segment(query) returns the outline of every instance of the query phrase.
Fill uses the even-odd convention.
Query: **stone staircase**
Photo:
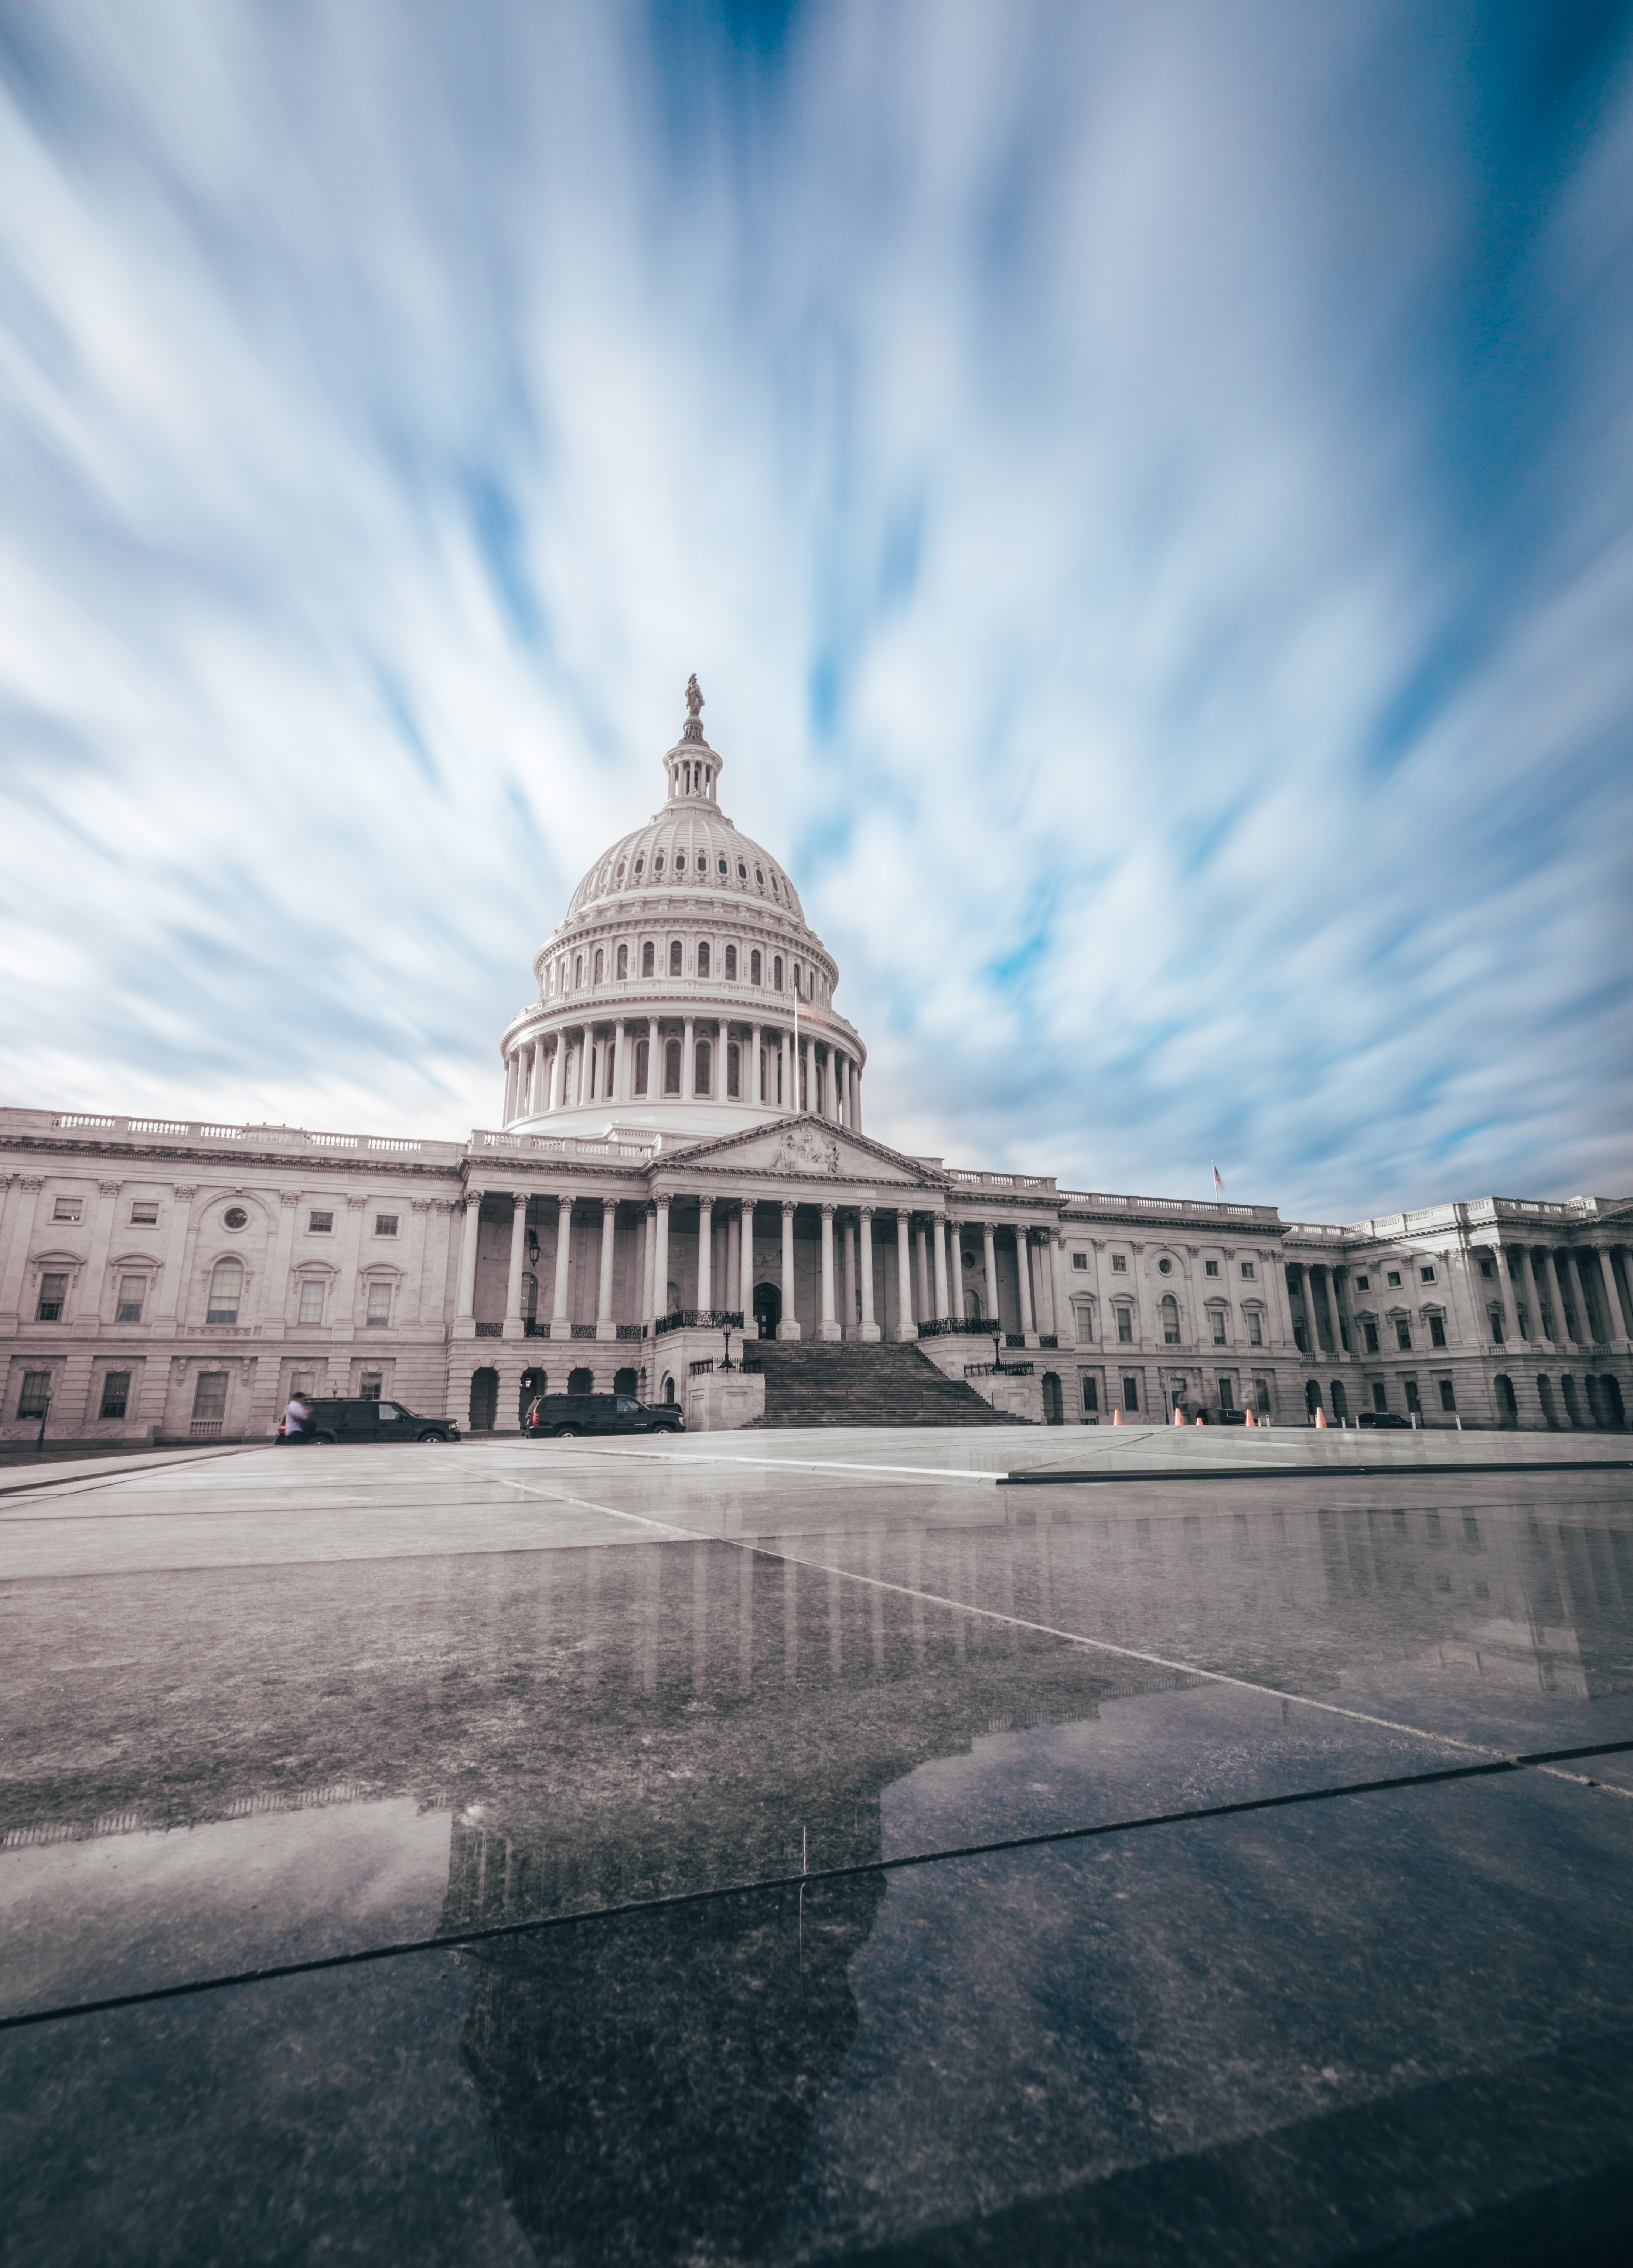
[[[947,1377],[912,1344],[878,1342],[765,1342],[751,1343],[750,1355],[763,1361],[766,1382],[766,1414],[753,1423],[766,1429],[830,1425],[872,1427],[1011,1425],[1024,1421],[992,1409],[971,1386]]]

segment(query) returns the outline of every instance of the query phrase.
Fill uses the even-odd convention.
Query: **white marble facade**
[[[0,1440],[83,1440],[242,1439],[268,1435],[294,1381],[323,1393],[377,1393],[481,1429],[513,1427],[526,1392],[585,1384],[685,1400],[691,1367],[754,1336],[916,1338],[931,1359],[1019,1415],[1054,1423],[1145,1422],[1247,1407],[1284,1425],[1386,1409],[1432,1425],[1621,1426],[1633,1391],[1633,1204],[1482,1199],[1340,1226],[1284,1223],[1276,1209],[1062,1189],[1054,1179],[966,1170],[894,1152],[863,1131],[864,1042],[835,1005],[840,975],[779,862],[735,828],[717,801],[723,760],[704,739],[695,680],[682,738],[664,755],[665,806],[596,862],[533,962],[534,995],[503,1035],[501,1123],[460,1143],[29,1109],[0,1110]]]

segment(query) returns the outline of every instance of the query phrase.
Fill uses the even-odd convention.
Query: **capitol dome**
[[[798,893],[781,863],[737,828],[717,804],[723,760],[702,735],[701,692],[692,679],[682,738],[663,755],[667,792],[664,807],[605,851],[577,885],[563,918],[534,957],[537,995],[504,1035],[504,1126],[519,1133],[625,1136],[658,1144],[693,1141],[808,1112],[860,1129],[860,1076],[866,1052],[854,1028],[833,1008],[838,967],[806,921]]]

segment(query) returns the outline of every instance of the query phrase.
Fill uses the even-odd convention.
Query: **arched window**
[[[653,872],[655,876],[661,875],[665,868],[665,853],[660,850],[656,853],[653,862]]]
[[[603,981],[604,968],[604,954],[599,947],[593,956],[592,982],[598,985]]]
[[[725,976],[727,981],[735,981],[738,974],[738,954],[736,946],[727,946],[725,954]]]
[[[644,1097],[648,1094],[649,1067],[649,1042],[643,1038],[636,1042],[634,1093]]]
[[[619,981],[626,981],[629,972],[629,949],[627,944],[622,944],[617,947],[616,975]]]
[[[650,978],[655,975],[655,946],[652,941],[648,940],[642,946],[642,977]]]
[[[677,873],[684,873],[687,865],[687,853],[683,850],[677,850],[674,858],[674,867]]]
[[[710,947],[707,942],[699,944],[697,950],[697,968],[696,972],[699,977],[708,977],[710,973]]]
[[[679,976],[682,974],[682,946],[679,939],[671,942],[669,959],[669,973],[673,976]]]
[[[681,1042],[677,1039],[672,1039],[665,1044],[665,1075],[664,1090],[666,1094],[679,1095],[680,1092]]]
[[[574,986],[582,986],[584,979],[584,957],[581,952],[575,956],[574,973]]]
[[[673,1375],[666,1375],[664,1383],[664,1398],[666,1405],[673,1406],[675,1402],[675,1382]]]
[[[244,1275],[242,1262],[228,1256],[217,1262],[212,1272],[206,1322],[212,1324],[235,1325],[238,1319]]]
[[[762,982],[762,963],[761,953],[756,949],[750,954],[750,982],[755,985],[760,985]]]
[[[791,967],[791,989],[796,993],[801,992],[801,973],[799,965],[796,961]]]
[[[711,1045],[708,1041],[697,1041],[695,1044],[695,1093],[701,1096],[707,1095],[710,1091]]]
[[[774,955],[773,965],[773,987],[780,991],[783,987],[783,973],[782,957]]]
[[[1165,1344],[1176,1344],[1180,1343],[1180,1326],[1177,1303],[1173,1294],[1165,1294],[1159,1305]]]
[[[729,1098],[740,1099],[740,1051],[738,1043],[730,1043],[727,1049],[727,1094]]]

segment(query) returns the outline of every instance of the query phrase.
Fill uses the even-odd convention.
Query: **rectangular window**
[[[1391,1288],[1399,1288],[1401,1283],[1401,1272],[1397,1270],[1391,1270],[1387,1272],[1387,1285]]]
[[[1099,1413],[1098,1381],[1092,1377],[1085,1376],[1082,1381],[1083,1405],[1085,1413]]]
[[[368,1327],[380,1327],[389,1324],[392,1288],[388,1282],[373,1281],[370,1284],[366,1319]]]
[[[1490,1260],[1482,1259],[1480,1263],[1480,1270],[1482,1278],[1489,1279],[1492,1278],[1495,1272],[1493,1264]]]
[[[1131,1375],[1125,1375],[1122,1380],[1123,1406],[1128,1411],[1137,1412],[1139,1406],[1139,1393],[1137,1378]]]
[[[1133,1338],[1131,1310],[1124,1306],[1116,1309],[1118,1342],[1131,1344]]]
[[[1406,1402],[1409,1414],[1421,1414],[1421,1406],[1417,1380],[1414,1377],[1408,1377],[1403,1381]]]
[[[1270,1398],[1268,1381],[1262,1376],[1255,1375],[1254,1382],[1254,1392],[1256,1407],[1260,1415],[1268,1417],[1270,1410]]]
[[[1500,1344],[1504,1343],[1504,1318],[1500,1305],[1494,1303],[1489,1307],[1488,1312],[1491,1334],[1494,1343]]]
[[[375,1217],[374,1234],[379,1237],[394,1237],[398,1234],[399,1216],[393,1214],[381,1214]]]
[[[360,1398],[379,1403],[381,1399],[383,1385],[383,1372],[377,1370],[364,1370],[359,1374],[358,1395]]]
[[[1243,1279],[1247,1280],[1254,1280],[1255,1276],[1255,1265],[1251,1260],[1240,1263],[1240,1273]]]
[[[130,1216],[131,1225],[157,1225],[159,1216],[159,1207],[157,1200],[136,1201],[132,1207]]]
[[[24,1373],[17,1413],[18,1419],[42,1418],[47,1413],[50,1398],[51,1373],[48,1369]]]
[[[702,1041],[695,1042],[695,1094],[699,1097],[706,1097],[710,1090],[711,1060],[711,1043]]]
[[[1204,1262],[1205,1275],[1210,1278],[1217,1278],[1220,1274],[1220,1262],[1210,1259]]]
[[[131,1375],[130,1372],[109,1372],[104,1374],[99,1418],[121,1419],[126,1418]]]
[[[42,1276],[36,1319],[40,1322],[55,1322],[61,1319],[69,1280],[65,1273],[47,1273]]]
[[[727,946],[725,954],[725,976],[728,981],[736,981],[738,974],[738,953],[735,946]]]
[[[1356,1286],[1357,1290],[1365,1292],[1370,1289],[1370,1277],[1365,1274],[1358,1274],[1356,1278]]]
[[[1262,1316],[1258,1310],[1249,1310],[1247,1317],[1249,1344],[1254,1346],[1263,1345]]]
[[[1450,1412],[1456,1409],[1453,1384],[1452,1379],[1442,1379],[1438,1381],[1440,1405],[1443,1410]]]
[[[738,1043],[730,1043],[727,1049],[727,1096],[737,1100],[740,1095],[740,1062],[741,1051]]]
[[[1093,1336],[1092,1307],[1085,1302],[1079,1302],[1073,1306],[1074,1329],[1077,1341],[1081,1344],[1092,1343]]]
[[[1372,1391],[1374,1410],[1383,1413],[1387,1408],[1387,1388],[1383,1381],[1372,1381]]]
[[[649,1041],[643,1039],[636,1043],[635,1094],[640,1097],[648,1094],[649,1064]]]
[[[309,1398],[314,1391],[316,1373],[312,1367],[296,1367],[291,1370],[287,1399],[291,1398],[298,1393]]]
[[[192,1423],[196,1425],[202,1423],[219,1425],[224,1417],[228,1377],[224,1372],[198,1373],[192,1414]]]
[[[1112,1271],[1117,1273],[1128,1273],[1128,1262],[1126,1255],[1114,1254],[1112,1258]]]
[[[1412,1343],[1409,1322],[1405,1319],[1396,1318],[1395,1324],[1398,1351],[1410,1351]]]
[[[1431,1266],[1421,1266],[1419,1271],[1421,1281],[1425,1284],[1432,1284],[1435,1280],[1435,1269]]]
[[[309,1214],[308,1231],[313,1234],[327,1234],[333,1233],[334,1217],[332,1211],[313,1211]]]
[[[302,1276],[300,1283],[300,1322],[307,1324],[320,1323],[323,1320],[323,1284],[321,1277]]]
[[[133,1274],[121,1277],[115,1321],[123,1323],[137,1323],[141,1322],[146,1278],[141,1274]]]
[[[1226,1316],[1223,1311],[1215,1311],[1212,1314],[1212,1340],[1215,1344],[1226,1344]]]
[[[1379,1352],[1379,1338],[1376,1322],[1367,1320],[1363,1322],[1363,1330],[1365,1341],[1365,1350],[1367,1353],[1375,1354]]]
[[[1218,1400],[1221,1410],[1227,1411],[1234,1409],[1232,1380],[1221,1376],[1217,1381]]]
[[[1433,1314],[1429,1318],[1431,1344],[1437,1347],[1444,1347],[1446,1344],[1446,1336],[1444,1319],[1439,1314]]]
[[[1088,1266],[1088,1255],[1085,1252],[1074,1251],[1070,1256],[1073,1271],[1086,1272]]]
[[[76,1197],[57,1197],[55,1202],[53,1219],[55,1222],[68,1223],[78,1223],[83,1218],[83,1200]]]

